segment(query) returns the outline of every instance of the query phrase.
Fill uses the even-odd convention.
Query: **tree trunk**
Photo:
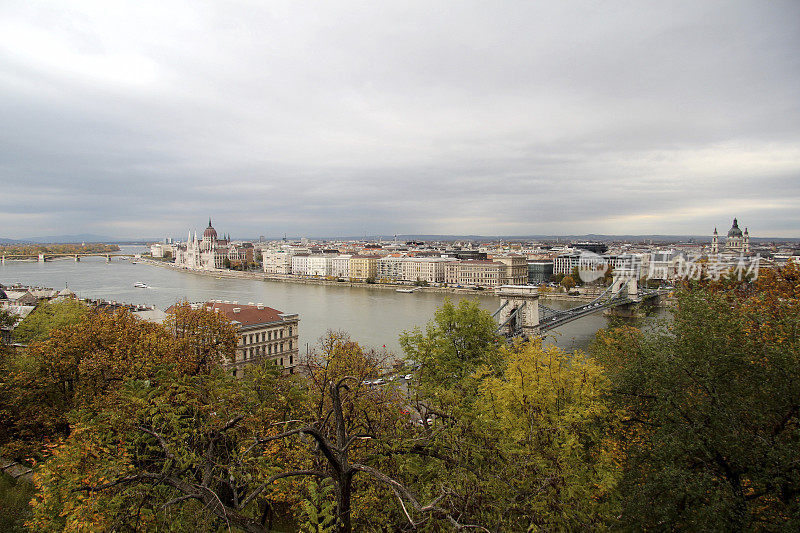
[[[339,477],[337,489],[337,507],[339,523],[338,533],[351,533],[351,492],[352,476],[350,472],[342,472]]]

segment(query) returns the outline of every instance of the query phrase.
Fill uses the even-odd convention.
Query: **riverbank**
[[[353,281],[338,281],[311,277],[303,278],[287,275],[269,274],[261,272],[247,272],[228,270],[216,270],[212,271],[192,270],[176,266],[172,263],[143,258],[135,260],[139,263],[168,268],[180,272],[219,279],[227,278],[290,283],[313,285],[365,288],[381,291],[392,291],[412,289],[416,292],[482,296],[494,295],[494,290],[477,290],[468,288],[448,287],[416,286],[404,284],[380,283],[369,283]],[[582,302],[591,301],[595,296],[576,295],[554,292],[544,292],[539,294],[541,299],[549,300]]]

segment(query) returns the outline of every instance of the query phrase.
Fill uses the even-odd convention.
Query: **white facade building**
[[[350,277],[350,260],[352,256],[348,254],[336,256],[330,258],[330,275],[339,278],[344,278],[346,279]]]
[[[445,281],[445,264],[454,260],[447,258],[407,258],[402,264],[403,275],[402,279],[408,281],[416,281],[432,283],[440,283]]]
[[[312,255],[308,257],[307,264],[307,269],[308,275],[323,277],[331,275],[331,268],[330,266],[331,256],[323,255]]]
[[[301,254],[303,255],[293,255],[291,259],[291,268],[292,274],[297,275],[309,275],[308,266],[309,268],[309,255]]]
[[[262,257],[263,269],[265,273],[278,274],[292,274],[292,254],[284,250],[262,250]]]

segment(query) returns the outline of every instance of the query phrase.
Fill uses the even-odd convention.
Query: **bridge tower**
[[[106,254],[106,262],[109,263],[111,262],[111,258],[110,254]]]
[[[74,258],[75,262],[80,262],[80,256],[77,254],[75,254]]]
[[[499,332],[510,334],[521,332],[525,334],[534,334],[538,332],[539,316],[538,292],[536,287],[516,285],[504,285],[499,288],[496,293],[500,300],[500,307],[494,315],[500,325]]]
[[[0,263],[4,265],[6,261],[6,259],[5,255],[3,255],[1,260]]]
[[[638,271],[634,269],[615,269],[613,272],[613,283],[611,292],[615,295],[619,293],[623,285],[627,284],[627,296],[631,299],[637,298],[638,294]]]
[[[41,253],[38,256],[38,262],[46,262],[46,259],[45,254]]]

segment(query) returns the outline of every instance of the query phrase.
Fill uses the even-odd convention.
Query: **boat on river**
[[[133,283],[135,288],[149,288],[149,286],[144,283],[140,282]]]
[[[395,290],[397,291],[395,292],[402,293],[411,293],[415,292],[418,288],[399,288]]]

